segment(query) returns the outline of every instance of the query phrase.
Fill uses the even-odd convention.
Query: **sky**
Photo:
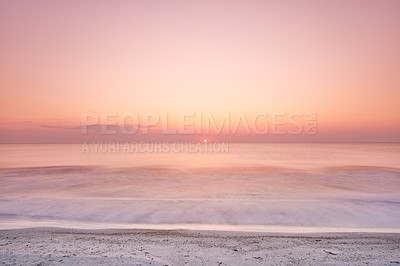
[[[220,141],[249,142],[277,141],[282,142],[400,142],[400,1],[247,1],[226,0],[202,1],[14,1],[2,0],[0,5],[0,143],[78,143],[89,140],[158,141],[196,141],[205,137]],[[198,124],[189,125],[197,134],[180,134],[178,121],[183,113],[210,114],[218,118],[229,112],[233,121],[243,114],[252,124],[255,114],[266,114],[265,119],[258,119],[256,124],[269,124],[269,133],[257,133],[253,127],[248,133],[242,124],[235,133],[218,134],[200,129]],[[88,114],[96,114],[98,124],[118,124],[131,113],[138,117],[141,129],[136,134],[125,134],[118,129],[116,134],[107,134],[94,129],[82,134],[81,125]],[[274,114],[282,114],[285,122],[292,114],[298,114],[296,122],[304,129],[298,134],[287,134],[287,125],[280,126],[285,134],[273,134],[271,130]],[[148,114],[169,114],[168,129],[177,129],[177,134],[164,134],[161,128],[165,120],[161,119],[159,124],[143,123],[142,117]],[[317,132],[305,134],[307,113],[316,113]],[[109,120],[101,119],[108,113],[117,114]],[[149,129],[149,133],[143,135],[143,128]],[[132,125],[136,119],[128,119]]]

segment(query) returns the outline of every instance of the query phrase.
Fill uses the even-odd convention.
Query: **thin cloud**
[[[127,129],[137,128],[139,129],[156,127],[157,126],[142,125],[138,124],[132,125],[121,125],[103,124],[97,124],[93,125],[81,125],[69,127],[64,126],[50,125],[42,125],[39,127],[55,129],[74,130],[81,130],[85,126],[87,130],[92,131],[100,130],[106,127],[111,130],[123,127]]]

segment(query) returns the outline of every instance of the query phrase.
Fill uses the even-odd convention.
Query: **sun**
[[[203,142],[206,143],[209,141],[206,139],[204,139]]]

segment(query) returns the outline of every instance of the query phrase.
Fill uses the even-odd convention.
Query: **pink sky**
[[[82,113],[89,112],[143,113],[148,112],[211,112],[217,115],[227,112],[237,113],[314,112],[318,113],[318,133],[311,136],[300,135],[284,136],[259,135],[240,133],[233,136],[213,136],[218,140],[251,142],[260,141],[400,141],[400,1],[233,1],[0,1],[0,143],[79,142],[89,139],[78,130],[73,130],[81,124]],[[199,136],[164,136],[155,130],[151,136],[114,136],[123,140],[197,140]]]

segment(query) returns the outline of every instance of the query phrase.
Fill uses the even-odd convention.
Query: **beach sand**
[[[25,229],[0,230],[0,264],[5,265],[113,265],[247,265],[272,264],[352,264],[356,265],[365,264],[381,265],[400,264],[400,234],[392,233],[272,233],[216,231],[173,230],[113,229],[90,230],[55,228],[33,228]]]

